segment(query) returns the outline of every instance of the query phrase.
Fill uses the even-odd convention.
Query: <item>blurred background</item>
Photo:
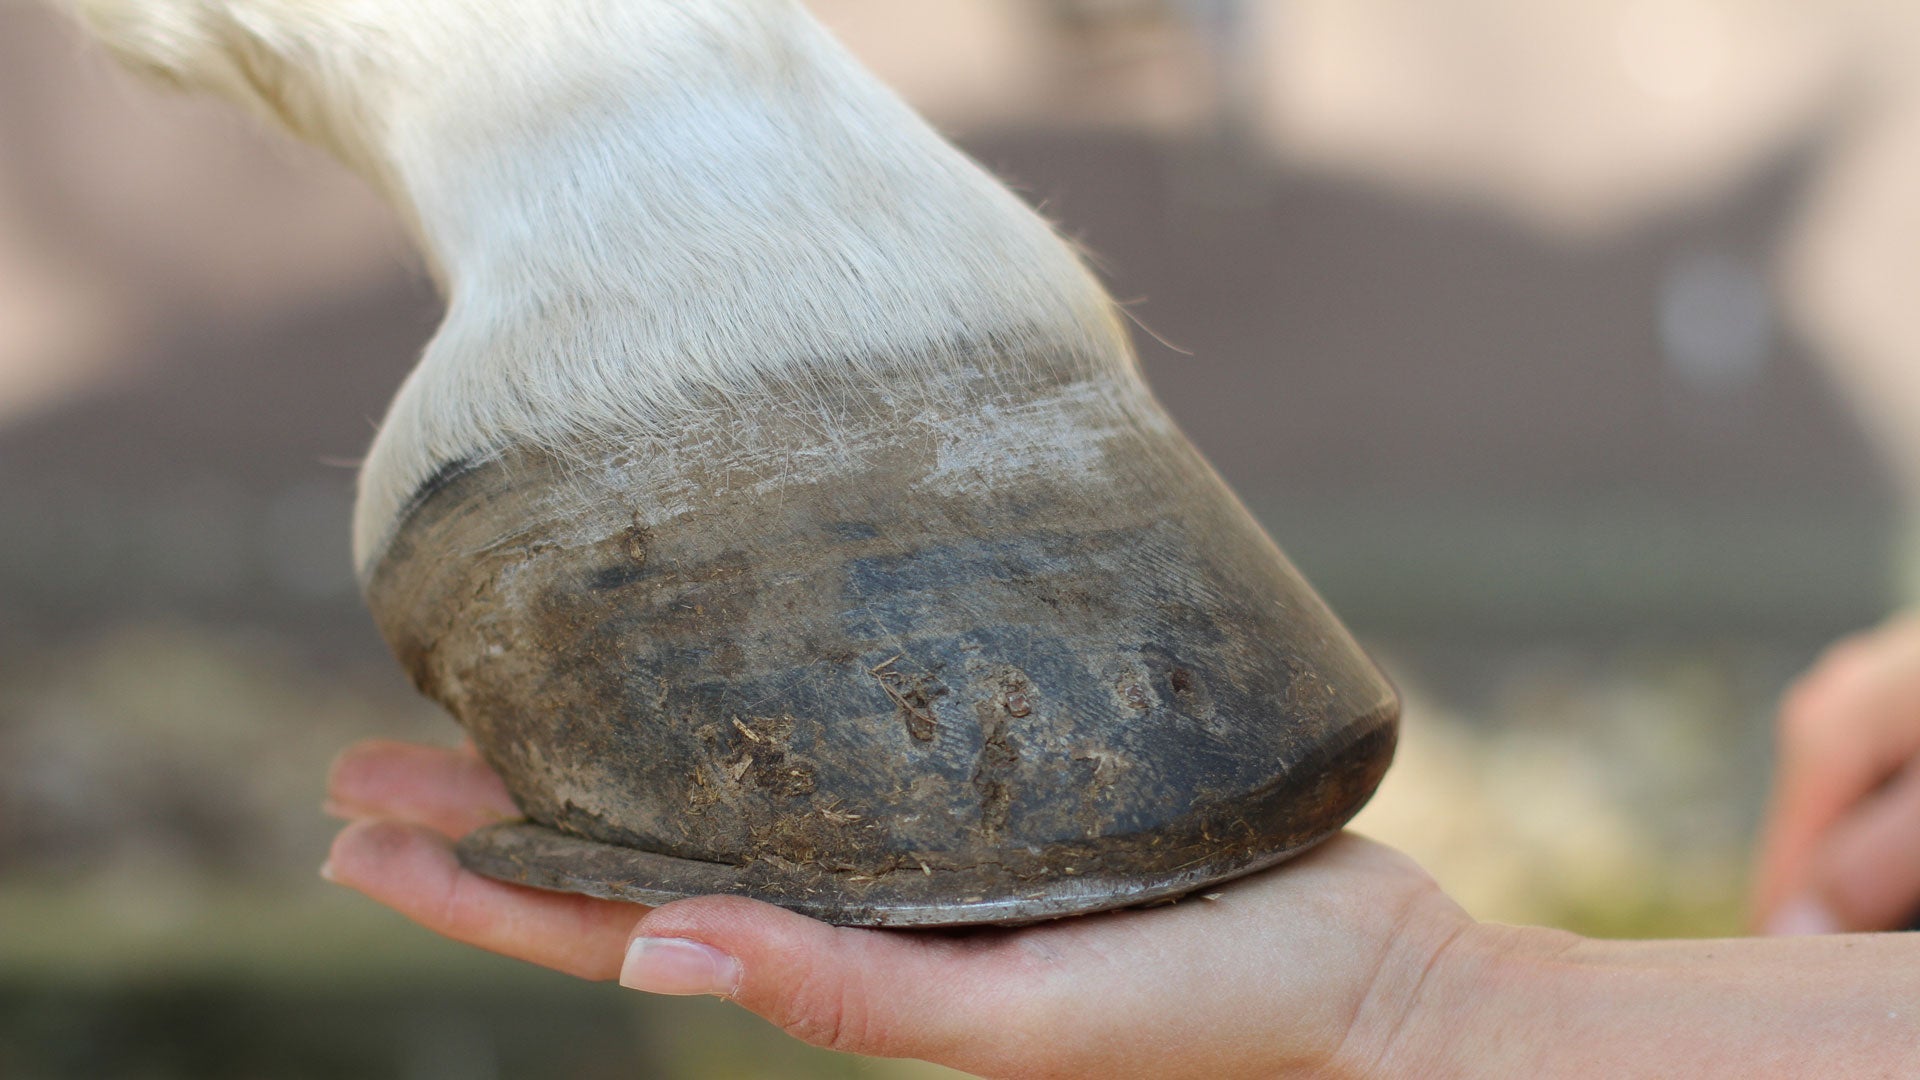
[[[1778,691],[1835,636],[1878,620],[1907,594],[1906,515],[1920,478],[1920,7],[1886,0],[816,0],[812,5],[878,73],[1087,247],[1141,324],[1144,364],[1166,403],[1408,694],[1401,759],[1357,827],[1416,855],[1476,915],[1615,936],[1736,934]],[[314,877],[332,828],[318,813],[326,763],[347,742],[374,734],[452,742],[456,729],[405,685],[354,594],[346,545],[353,462],[437,318],[436,301],[392,217],[345,171],[215,103],[167,96],[125,78],[34,3],[0,0],[0,1077],[915,1077],[940,1070],[812,1053],[719,1002],[644,1000],[443,943]]]

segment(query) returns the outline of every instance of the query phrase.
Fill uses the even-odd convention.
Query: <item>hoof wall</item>
[[[1193,449],[1136,387],[1074,381],[972,389],[954,399],[847,404],[826,433],[775,412],[708,419],[683,436],[589,461],[527,446],[466,470],[422,497],[367,585],[384,634],[419,686],[460,720],[531,823],[483,829],[460,846],[469,867],[507,881],[648,904],[718,892],[755,897],[837,924],[883,926],[1009,924],[1151,903],[1276,863],[1335,832],[1371,794],[1392,757],[1399,704],[1391,686]]]
[[[1173,900],[1195,890],[1277,864],[1328,839],[1331,831],[1291,848],[1247,859],[1243,852],[1222,852],[1222,857],[1151,878],[1089,873],[1023,881],[1004,874],[911,867],[875,876],[820,871],[790,863],[759,861],[746,867],[687,859],[579,838],[528,821],[487,826],[462,839],[456,849],[464,867],[491,878],[525,886],[653,906],[701,895],[738,895],[775,904],[819,920],[842,926],[913,928],[1027,924],[1062,917]]]

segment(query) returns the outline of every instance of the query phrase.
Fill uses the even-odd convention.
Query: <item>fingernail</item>
[[[684,939],[643,937],[634,939],[628,946],[619,979],[621,986],[651,993],[682,996],[695,995],[732,996],[738,988],[741,973],[738,961],[721,951],[705,944]]]
[[[332,883],[338,883],[330,859],[323,862],[318,872],[320,877],[325,880]]]
[[[1765,933],[1771,936],[1812,936],[1841,933],[1841,927],[1830,911],[1811,897],[1802,896],[1791,899],[1780,907],[1766,922]]]
[[[357,815],[353,808],[344,803],[328,797],[322,804],[322,811],[324,815],[341,820],[353,820]]]

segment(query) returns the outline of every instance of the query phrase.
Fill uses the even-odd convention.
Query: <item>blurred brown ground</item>
[[[1487,0],[822,0],[814,5],[892,83],[1083,242],[1151,333],[1138,336],[1153,385],[1279,539],[1410,693],[1406,749],[1361,827],[1416,854],[1477,914],[1616,934],[1737,933],[1746,846],[1765,779],[1772,699],[1822,642],[1894,604],[1903,502],[1917,474],[1920,320],[1898,282],[1919,242],[1913,42],[1898,6]],[[407,690],[360,610],[346,561],[352,463],[438,314],[393,220],[351,176],[214,103],[167,98],[119,76],[37,6],[0,0],[0,1076],[898,1076],[918,1069],[811,1054],[717,1003],[639,1001],[438,943],[312,878],[330,830],[317,811],[325,762],[339,745],[371,733],[448,741],[454,728]]]

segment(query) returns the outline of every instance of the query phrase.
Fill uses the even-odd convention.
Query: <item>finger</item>
[[[468,749],[451,749],[385,740],[370,740],[350,746],[336,758],[329,773],[327,812],[346,819],[383,818],[419,824],[456,838],[481,826],[522,816],[498,776]]]
[[[968,935],[838,928],[766,904],[737,897],[704,897],[664,905],[640,920],[621,981],[632,988],[671,993],[714,993],[729,997],[808,1043],[848,1052],[939,1061],[971,1071],[1002,1072],[1013,1062],[1039,1060],[1025,1040],[1052,1027],[1045,1015],[1048,983],[1066,979],[1059,957],[1024,946],[1019,931],[990,931]]]
[[[1901,929],[1920,911],[1920,768],[1908,767],[1896,781],[1870,799],[1833,829],[1812,865],[1812,895],[1820,899],[1843,930],[1874,931]]]
[[[1920,622],[1908,620],[1869,637],[1852,639],[1835,647],[1787,696],[1782,704],[1777,777],[1764,833],[1756,891],[1756,914],[1764,920],[1786,898],[1807,888],[1808,862],[1826,832],[1920,748]]]
[[[460,867],[447,838],[423,826],[387,821],[361,821],[346,826],[334,841],[322,876],[359,891],[425,927],[457,941],[589,979],[609,979],[618,973],[623,949],[635,922],[648,910],[640,906],[515,886],[482,877]]]
[[[1777,745],[1777,771],[1762,847],[1759,914],[1766,915],[1785,895],[1804,889],[1807,862],[1822,835],[1875,783],[1876,762],[1867,743],[1851,729],[1863,726],[1876,694],[1876,665],[1872,663],[1872,638],[1855,638],[1836,645],[1782,699]]]
[[[1845,751],[1813,751],[1827,756],[1808,761],[1805,750],[1781,755],[1781,773],[1762,833],[1760,863],[1755,892],[1755,918],[1763,921],[1773,915],[1784,900],[1806,890],[1811,861],[1824,836],[1881,778],[1874,763],[1853,757]]]

